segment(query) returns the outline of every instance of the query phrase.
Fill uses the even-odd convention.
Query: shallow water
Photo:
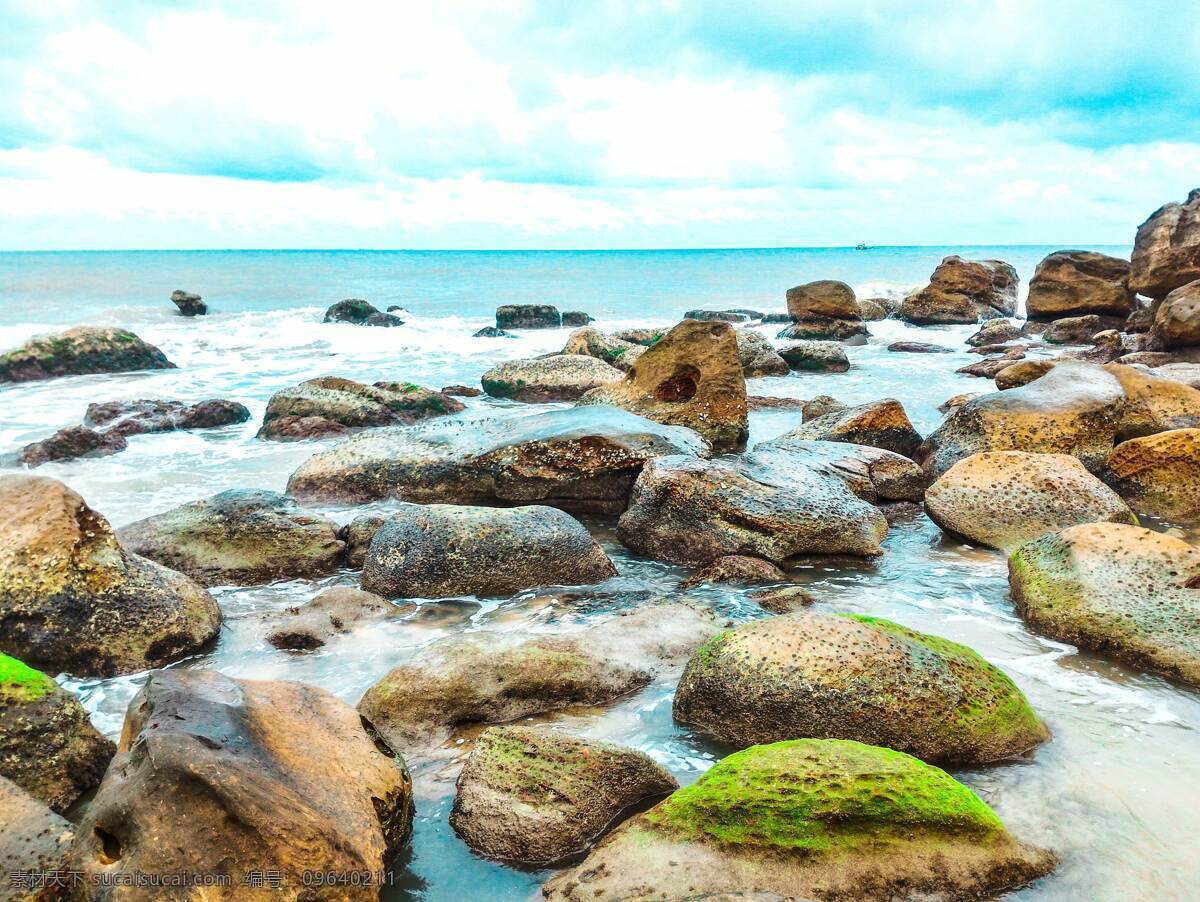
[[[394,253],[0,254],[0,349],[74,322],[123,325],[162,348],[180,369],[144,374],[81,377],[0,388],[0,455],[80,420],[88,402],[128,398],[233,398],[251,407],[252,422],[226,429],[133,437],[127,451],[111,457],[44,466],[38,472],[66,481],[116,526],[232,486],[282,490],[292,469],[326,443],[263,443],[253,437],[271,393],[312,376],[333,373],[367,381],[398,378],[428,385],[471,384],[495,361],[558,350],[568,331],[525,332],[515,340],[470,338],[501,302],[548,302],[593,313],[602,329],[671,324],[690,307],[782,309],[785,287],[822,276],[846,279],[864,295],[903,291],[924,280],[948,248],[872,250],[468,254]],[[1054,875],[1013,895],[1013,899],[1193,899],[1200,866],[1194,853],[1200,822],[1200,696],[1030,634],[1012,613],[1002,555],[947,541],[922,514],[893,527],[879,561],[815,558],[795,561],[792,572],[818,596],[817,609],[875,613],[970,645],[1011,674],[1053,730],[1054,738],[1025,761],[954,773],[975,788],[1022,838],[1055,849],[1062,861]],[[531,631],[570,628],[632,601],[629,593],[673,595],[686,570],[633,557],[613,540],[610,519],[587,520],[621,570],[595,602],[544,591],[498,600],[419,601],[400,619],[354,633],[312,653],[276,651],[262,640],[264,616],[306,600],[325,584],[356,584],[356,574],[215,592],[227,617],[214,651],[176,666],[217,668],[234,676],[293,679],[321,685],[353,704],[369,684],[428,641],[463,630]],[[898,396],[922,433],[938,424],[937,405],[957,392],[986,390],[991,383],[952,372],[979,357],[965,353],[966,327],[915,328],[891,321],[871,324],[871,343],[847,349],[853,365],[849,373],[752,380],[751,393],[806,398],[826,393],[848,402]],[[418,811],[412,846],[399,863],[391,899],[529,898],[546,877],[475,858],[448,828],[454,753],[417,769]],[[552,718],[570,729],[644,749],[687,783],[709,767],[721,751],[671,723],[672,673],[604,711],[575,712]],[[64,683],[81,694],[98,727],[115,736],[139,676]],[[406,325],[395,330],[320,324],[326,305],[349,295],[407,307]],[[735,621],[764,615],[737,590],[700,588],[688,594]],[[201,292],[214,312],[194,321],[177,317],[166,297],[177,286]],[[771,438],[798,423],[798,410],[752,413],[752,442]],[[963,249],[1012,261],[1026,281],[1047,248]],[[523,416],[541,408],[469,398],[466,416]],[[952,355],[890,354],[885,345],[900,338],[944,343]],[[326,510],[341,523],[362,508]]]

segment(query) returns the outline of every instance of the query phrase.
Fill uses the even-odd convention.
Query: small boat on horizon
[[[869,249],[868,245],[861,242],[855,245],[855,249],[860,251]]]

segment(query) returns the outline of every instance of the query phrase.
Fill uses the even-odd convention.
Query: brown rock
[[[835,341],[822,341],[800,340],[791,341],[779,348],[778,353],[790,369],[812,372],[847,372],[850,367],[850,362],[841,344]]]
[[[1013,315],[1016,310],[1016,296],[1019,280],[1014,267],[999,260],[968,261],[954,255],[944,258],[935,270],[927,286],[904,300],[901,310],[901,318],[916,324],[976,323],[980,320]]]
[[[912,458],[923,439],[915,430],[902,404],[894,398],[887,399],[833,411],[814,418],[806,417],[802,425],[787,433],[786,437],[807,440],[845,442],[885,449]]]
[[[1200,278],[1172,290],[1156,307],[1151,331],[1153,336],[1168,348],[1200,345]],[[1200,266],[1200,244],[1196,248],[1197,261]],[[1200,227],[1198,227],[1198,238],[1200,238]]]
[[[1001,371],[1011,366],[1017,361],[1024,359],[1025,355],[1023,349],[1015,348],[999,356],[986,358],[977,362],[957,369],[957,373],[979,377],[994,379]]]
[[[1127,316],[1135,309],[1134,292],[1129,286],[1130,262],[1090,251],[1055,251],[1040,262],[1030,283],[1026,308],[1029,317],[1054,319],[1083,314],[1105,314]]]
[[[125,436],[183,430],[213,428],[247,422],[250,418],[250,410],[240,403],[221,399],[210,399],[189,405],[179,401],[152,399],[142,399],[131,401],[115,401],[89,404],[85,414],[84,426],[97,429],[105,426],[106,434]]]
[[[591,390],[622,381],[622,371],[595,357],[577,354],[558,354],[540,358],[508,360],[493,366],[482,375],[481,382],[485,393],[493,397],[532,403],[540,403],[578,400]]]
[[[21,886],[17,874],[45,875],[61,873],[68,848],[74,837],[74,826],[10,781],[0,776],[0,873],[5,874],[4,899],[8,902],[46,902],[55,895],[56,887],[41,885]]]
[[[1007,343],[1022,337],[1024,332],[1010,320],[1001,318],[985,320],[979,330],[967,339],[966,343],[974,347],[981,347]]]
[[[387,520],[381,515],[360,515],[338,530],[337,537],[345,543],[343,559],[346,566],[355,569],[361,569],[371,542],[378,531]]]
[[[406,608],[394,604],[375,594],[348,587],[332,587],[321,592],[303,605],[290,607],[277,617],[266,637],[268,642],[276,648],[294,650],[310,650],[324,646],[335,637],[349,633],[359,623],[378,621],[405,613]]]
[[[869,332],[865,324],[859,320],[815,316],[804,320],[793,322],[777,334],[777,338],[788,340],[807,341],[836,341],[848,344],[865,344]]]
[[[77,459],[83,457],[100,457],[112,455],[126,449],[127,445],[125,438],[118,434],[100,433],[85,427],[71,426],[60,430],[48,438],[25,446],[18,457],[19,462],[27,466],[34,467],[53,461]]]
[[[1094,314],[1066,317],[1054,320],[1041,332],[1042,338],[1045,342],[1053,344],[1089,344],[1098,333],[1118,327],[1124,323],[1109,317],[1104,317]]]
[[[587,327],[578,329],[571,333],[561,353],[565,355],[574,354],[596,358],[624,372],[628,370],[644,351],[644,346],[605,335],[595,328]]]
[[[820,280],[793,287],[787,291],[786,296],[788,311],[793,320],[800,321],[823,317],[850,320],[861,320],[861,312],[853,289],[846,283],[834,280]]]
[[[746,378],[755,378],[787,375],[789,371],[789,363],[783,359],[770,342],[759,332],[753,329],[736,329],[735,333],[740,361]]]
[[[0,383],[34,381],[71,375],[176,368],[159,349],[143,341],[131,332],[120,328],[78,326],[57,334],[34,337],[20,347],[0,355]]]
[[[1166,519],[1189,522],[1200,520],[1200,429],[1188,428],[1167,431],[1129,440],[1117,445],[1109,456],[1106,479],[1136,512]]]
[[[1023,360],[1009,365],[999,370],[994,377],[997,389],[1002,390],[1020,387],[1034,381],[1047,373],[1056,365],[1057,361],[1049,359],[1036,359],[1034,360]]]
[[[1200,189],[1193,189],[1183,204],[1169,203],[1158,209],[1138,228],[1131,260],[1132,264],[1129,282],[1131,288],[1146,297],[1163,298],[1173,290],[1200,278]]]
[[[774,564],[760,558],[741,555],[730,555],[718,558],[695,572],[679,585],[684,590],[703,584],[734,584],[747,585],[783,582],[787,580],[786,574]]]
[[[798,586],[783,586],[758,590],[748,593],[748,597],[752,599],[768,612],[776,614],[785,614],[795,612],[811,605],[816,601],[815,597],[805,588]]]

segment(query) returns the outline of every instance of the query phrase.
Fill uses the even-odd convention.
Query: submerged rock
[[[1127,317],[1135,308],[1135,291],[1129,286],[1130,262],[1091,251],[1065,250],[1051,253],[1039,263],[1030,282],[1026,308],[1029,317],[1050,319],[1085,314],[1103,314]]]
[[[392,670],[369,689],[358,704],[359,713],[392,744],[402,748],[439,744],[461,725],[506,723],[526,716],[581,705],[601,705],[648,685],[657,667],[681,662],[718,628],[713,615],[685,604],[653,604],[575,632],[520,639],[509,633],[481,632],[463,633],[426,645],[405,664]]]
[[[781,339],[803,341],[823,341],[827,340],[855,344],[864,344],[869,334],[867,326],[860,320],[814,316],[800,321],[794,321],[775,336]]]
[[[849,370],[850,364],[844,349],[840,343],[833,341],[808,341],[802,340],[789,342],[778,349],[778,353],[791,369],[802,371],[819,372],[845,372]]]
[[[932,274],[928,285],[905,299],[901,309],[901,318],[914,324],[973,324],[986,319],[1013,316],[1016,310],[1018,275],[1011,265],[999,260],[969,260],[953,255],[944,258]]]
[[[241,403],[220,399],[210,399],[189,405],[179,400],[140,399],[131,401],[114,401],[88,404],[83,425],[95,429],[104,428],[107,435],[128,437],[133,435],[219,427],[247,422],[250,417],[250,410]]]
[[[479,737],[461,772],[449,821],[456,833],[479,855],[543,868],[584,852],[616,823],[618,816],[643,800],[659,797],[679,787],[676,779],[644,753],[602,741],[574,737],[550,729],[511,726],[489,728]]]
[[[779,614],[793,613],[814,603],[816,599],[810,591],[800,586],[783,586],[758,590],[748,593],[748,597],[753,600],[762,608],[770,613]]]
[[[113,744],[96,731],[76,696],[62,689],[48,676],[7,655],[0,654],[0,776],[10,779],[24,790],[59,813],[63,813],[85,792],[98,785],[114,751]]]
[[[287,491],[296,497],[335,503],[359,503],[386,498],[422,503],[447,502],[453,503],[538,502],[569,510],[614,513],[624,510],[631,487],[646,460],[665,454],[707,454],[707,445],[692,430],[659,424],[612,407],[597,406],[548,411],[516,420],[503,418],[474,420],[470,423],[440,422],[404,429],[383,429],[359,435],[308,459],[290,478]]]
[[[793,320],[799,321],[823,317],[851,320],[861,319],[861,311],[853,289],[846,283],[834,280],[819,280],[790,288],[786,294],[788,311]]]
[[[63,863],[69,844],[74,839],[74,826],[12,782],[0,776],[0,873],[7,874],[4,898],[7,902],[44,902],[56,888],[32,880],[29,885],[22,886],[20,875],[32,875],[36,878],[63,873]]]
[[[222,618],[216,603],[206,591],[185,576],[125,550],[105,519],[66,486],[52,479],[22,475],[0,477],[0,650],[39,668],[87,676],[109,676],[161,666],[199,649],[216,636]]]
[[[129,707],[115,759],[80,826],[66,863],[91,887],[104,887],[102,880],[132,880],[137,875],[230,874],[237,889],[216,893],[212,898],[246,898],[258,895],[237,885],[248,872],[277,874],[281,885],[263,891],[275,898],[377,899],[380,885],[342,886],[333,894],[312,891],[308,874],[366,874],[370,882],[410,836],[413,810],[411,783],[402,758],[381,739],[366,732],[353,708],[323,690],[293,682],[236,680],[210,670],[154,671]],[[163,898],[157,888],[130,898]],[[103,899],[109,894],[95,888],[84,898]]]
[[[174,290],[170,297],[171,302],[177,307],[180,314],[185,317],[192,317],[206,314],[208,309],[200,295],[182,290]]]
[[[323,321],[327,323],[348,323],[358,325],[389,327],[401,326],[405,321],[393,314],[380,311],[366,300],[353,298],[340,301],[327,308]]]
[[[280,579],[309,578],[330,573],[338,568],[344,544],[337,536],[337,526],[324,517],[302,510],[291,497],[268,491],[234,489],[179,506],[128,525],[117,532],[122,543],[132,551],[184,573],[204,585],[256,585]]]
[[[612,404],[661,423],[689,427],[705,438],[716,451],[732,451],[744,447],[748,433],[746,389],[734,331],[727,323],[684,320],[651,346],[638,360],[622,380],[591,390],[582,399],[582,404]]]
[[[789,366],[772,345],[761,333],[753,329],[736,329],[735,333],[738,354],[745,378],[754,378],[786,375],[789,371]]]
[[[926,490],[925,507],[930,518],[944,530],[990,547],[1010,551],[1042,535],[1078,524],[1101,521],[1129,523],[1136,521],[1128,507],[1115,492],[1086,470],[1077,458],[1063,454],[1028,453],[1021,450],[978,453],[957,462]]]
[[[501,330],[514,329],[558,328],[562,326],[562,316],[555,306],[541,304],[516,304],[499,306],[496,310],[496,328]]]
[[[64,376],[176,368],[162,352],[127,330],[113,327],[96,327],[78,326],[59,333],[34,337],[18,348],[0,355],[0,383],[37,381]]]
[[[267,641],[276,648],[292,650],[309,650],[321,647],[336,637],[348,633],[359,623],[377,621],[400,615],[404,609],[375,594],[348,587],[332,587],[319,593],[305,604],[289,608],[276,618],[266,637]]]
[[[698,570],[685,580],[679,587],[685,590],[702,584],[732,584],[749,585],[767,583],[786,582],[787,575],[774,564],[761,558],[742,555],[728,555],[716,559]]]
[[[445,386],[440,389],[442,394],[450,396],[465,397],[480,397],[483,393],[481,389],[471,387],[459,384]]]
[[[930,762],[981,764],[1021,755],[1050,736],[1014,682],[971,649],[945,639],[911,630],[886,620],[862,616],[800,613],[754,621],[713,637],[694,653],[675,692],[674,719],[737,748],[789,738],[851,739],[906,752]]]
[[[1126,441],[1117,445],[1109,456],[1105,477],[1136,512],[1162,518],[1189,521],[1200,520],[1200,429],[1188,428],[1167,431]]]
[[[890,343],[887,347],[888,352],[907,353],[950,353],[952,349],[930,343],[909,341],[899,341]]]
[[[72,426],[60,430],[48,438],[25,446],[18,457],[19,463],[32,467],[55,461],[76,459],[83,457],[101,457],[111,455],[127,449],[127,443],[124,437],[118,434],[100,433],[86,427]]]
[[[1171,291],[1200,278],[1200,189],[1193,189],[1183,204],[1169,203],[1155,211],[1137,230],[1131,259],[1130,288],[1147,297],[1158,299],[1166,297]]]
[[[584,327],[596,320],[584,311],[565,311],[560,315],[562,316],[561,325],[564,327]]]
[[[1172,290],[1155,309],[1151,331],[1152,335],[1164,346],[1170,348],[1187,347],[1200,345],[1200,278]],[[1196,249],[1200,261],[1200,245]]]
[[[615,566],[582,524],[563,511],[541,505],[510,508],[405,504],[381,526],[371,543],[364,564],[362,583],[365,590],[389,597],[434,598],[464,595],[505,596],[529,588],[550,585],[580,585],[598,582],[618,574]]]
[[[503,338],[518,338],[514,334],[494,326],[486,326],[472,333],[472,337]]]
[[[309,380],[275,393],[268,402],[259,436],[264,439],[292,440],[340,434],[350,429],[409,424],[425,419],[461,412],[466,406],[449,395],[406,382],[380,382],[370,385],[335,376],[326,376]]]
[[[903,753],[850,741],[802,739],[749,748],[724,758],[696,781],[610,834],[580,865],[551,879],[542,889],[549,900],[700,899],[747,897],[766,899],[987,899],[1049,873],[1056,863],[1053,854],[1016,841],[991,809],[970,790],[939,769]]]
[[[880,448],[911,458],[923,440],[915,430],[902,404],[893,398],[887,399],[833,411],[814,418],[806,418],[802,425],[786,433],[786,437],[807,440],[843,442]]]
[[[1024,336],[1022,330],[1010,320],[1005,318],[986,319],[982,324],[979,330],[966,339],[966,343],[973,347],[983,347],[1011,342]]]
[[[1200,550],[1178,539],[1137,526],[1109,523],[1079,525],[1038,539],[1014,551],[1009,561],[1009,581],[1017,612],[1033,630],[1056,640],[1109,656],[1138,669],[1159,673],[1193,686],[1200,686],[1200,560]]]
[[[578,400],[592,389],[619,382],[622,378],[621,371],[597,358],[576,354],[559,354],[540,358],[509,360],[495,365],[483,374],[481,382],[484,392],[493,397],[536,403]]]

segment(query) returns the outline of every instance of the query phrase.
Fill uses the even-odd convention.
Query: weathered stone
[[[343,559],[347,567],[359,569],[363,566],[368,548],[375,535],[386,521],[385,517],[377,515],[360,515],[338,530],[337,537],[345,543]]]
[[[1055,344],[1089,344],[1098,333],[1114,328],[1113,319],[1091,314],[1056,319],[1041,332],[1042,338],[1045,342]]]
[[[1171,379],[1159,378],[1156,372],[1146,372],[1132,367],[1109,363],[1102,368],[1112,375],[1120,384],[1126,399],[1115,438],[1117,442],[1168,430],[1200,426],[1200,391],[1188,385]]]
[[[21,476],[0,477],[0,650],[39,668],[88,676],[106,676],[149,669],[194,652],[217,635],[221,618],[214,598],[187,577],[123,549],[106,520],[63,484],[49,478]]]
[[[953,396],[938,406],[939,412],[946,414],[969,401],[983,396],[986,393],[980,392],[965,392]]]
[[[714,616],[687,604],[652,604],[574,632],[517,639],[510,633],[480,632],[464,633],[431,643],[373,685],[358,703],[358,710],[387,741],[400,749],[441,744],[460,725],[507,723],[527,716],[573,706],[606,704],[648,684],[659,667],[682,662],[718,628]]]
[[[324,517],[302,510],[292,498],[273,492],[258,490],[228,490],[205,499],[190,502],[123,527],[118,533],[121,542],[133,552],[188,575],[203,585],[256,585],[280,579],[310,578],[333,572],[339,565],[344,544],[337,536],[337,526]]]
[[[0,654],[0,776],[10,779],[24,790],[59,813],[63,813],[85,792],[97,786],[114,752],[114,745],[95,730],[82,706],[75,696],[63,690],[48,676],[7,655]]]
[[[798,398],[755,395],[747,395],[747,402],[748,410],[789,409],[802,409],[806,402],[802,399]]]
[[[834,280],[819,280],[790,288],[786,294],[788,311],[793,320],[800,321],[823,317],[851,320],[861,319],[861,311],[853,289],[846,283]]]
[[[1077,458],[1064,454],[1048,454],[1019,451],[999,451],[976,454],[957,462],[925,491],[925,511],[942,529],[981,544],[1009,552],[1035,538],[1077,524],[1102,521],[1130,523],[1136,520],[1119,496],[1084,468]]]
[[[612,832],[580,865],[553,878],[543,888],[544,897],[555,902],[640,899],[803,899],[850,900],[991,898],[1052,871],[1054,855],[1015,840],[992,810],[971,791],[944,772],[903,753],[849,741],[804,739],[753,747],[726,757],[697,781]]]
[[[124,437],[118,434],[100,433],[86,427],[72,426],[60,430],[48,438],[25,446],[18,457],[18,461],[26,466],[35,467],[49,462],[87,457],[100,457],[112,455],[126,449],[127,443]]]
[[[334,304],[327,309],[323,321],[327,323],[347,323],[359,325],[386,327],[393,327],[403,325],[404,321],[394,314],[382,312],[368,301],[361,299],[345,299]]]
[[[610,336],[614,339],[648,347],[653,345],[665,335],[668,330],[660,328],[633,328],[613,332]]]
[[[1020,387],[1041,378],[1055,366],[1058,361],[1049,359],[1031,359],[1011,363],[997,372],[994,378],[998,391]]]
[[[267,641],[277,649],[308,650],[320,648],[336,637],[348,633],[358,624],[383,620],[404,613],[404,609],[373,593],[347,587],[332,587],[321,592],[304,604],[286,609],[276,617],[266,636]]]
[[[39,876],[63,873],[63,861],[74,835],[74,826],[8,779],[0,777],[0,872],[6,875],[3,897],[6,902],[45,902],[57,888],[33,881],[27,886],[21,886],[20,874]]]
[[[793,322],[777,334],[777,338],[788,340],[809,341],[821,341],[826,340],[837,341],[849,344],[864,344],[869,334],[868,329],[863,321],[823,317],[813,317],[805,320]]]
[[[789,364],[783,359],[770,342],[759,332],[753,329],[736,329],[735,333],[738,353],[745,377],[752,378],[787,375],[789,371]]]
[[[1012,265],[996,260],[969,261],[953,255],[944,258],[932,274],[928,285],[905,299],[901,309],[901,319],[917,324],[974,324],[983,319],[1012,316],[1016,311],[1016,298],[1019,279]]]
[[[188,405],[181,401],[150,399],[115,401],[88,404],[83,425],[95,429],[104,428],[108,435],[128,436],[182,430],[214,428],[246,422],[250,417],[250,410],[241,403],[220,399],[211,399]]]
[[[1015,347],[998,356],[986,358],[975,363],[967,365],[957,369],[956,373],[978,377],[993,379],[1002,371],[1025,357],[1024,350],[1020,347]]]
[[[859,298],[857,301],[860,313],[862,319],[868,321],[879,321],[896,316],[900,308],[900,302],[887,297],[873,297],[871,298]]]
[[[131,332],[120,328],[78,326],[59,333],[34,337],[18,348],[0,355],[0,383],[37,381],[64,376],[176,368],[159,349],[143,341]]]
[[[678,787],[677,780],[644,753],[605,742],[573,737],[554,730],[515,726],[489,728],[479,737],[460,775],[449,823],[473,851],[488,857],[544,868],[583,852],[614,825],[621,814],[641,802],[667,794]]]
[[[1200,520],[1200,429],[1187,428],[1167,431],[1128,440],[1117,445],[1109,456],[1105,477],[1136,512],[1158,517],[1189,522]]]
[[[1171,291],[1200,278],[1200,189],[1193,189],[1183,204],[1169,203],[1155,211],[1137,230],[1131,259],[1130,288],[1144,296],[1157,299],[1166,297]]]
[[[887,346],[888,352],[909,353],[950,353],[951,349],[942,346],[924,342],[906,341],[898,341],[892,343]]]
[[[401,429],[381,429],[356,436],[309,459],[292,475],[287,491],[298,498],[346,504],[389,498],[420,503],[543,503],[569,510],[614,513],[624,510],[632,485],[646,460],[664,454],[707,454],[707,446],[693,431],[679,427],[665,426],[615,408],[598,406],[549,411],[516,420],[504,418],[474,420],[467,424],[443,421]]]
[[[819,395],[803,403],[802,412],[802,422],[809,422],[817,418],[833,412],[849,410],[849,406],[828,395]]]
[[[617,574],[616,567],[584,527],[562,510],[543,506],[507,508],[406,504],[383,524],[371,542],[364,564],[362,585],[365,590],[389,597],[434,598],[464,595],[503,596],[527,589],[547,585],[582,585],[601,581]]]
[[[888,398],[830,412],[815,418],[806,417],[802,425],[786,434],[787,437],[808,440],[842,442],[885,449],[912,458],[923,439],[915,430],[902,404],[894,399]]]
[[[498,338],[516,338],[517,336],[503,329],[493,326],[486,326],[472,333],[472,337]]]
[[[181,290],[174,290],[169,298],[177,308],[180,314],[185,317],[192,317],[206,314],[208,309],[201,296],[197,294]]]
[[[1170,348],[1200,345],[1200,278],[1172,290],[1156,307],[1151,330],[1152,335],[1164,346]],[[1200,266],[1200,244],[1196,249],[1198,264]]]
[[[370,385],[335,376],[325,376],[306,381],[275,393],[268,402],[259,438],[287,441],[299,437],[320,437],[353,429],[415,423],[420,420],[463,411],[466,405],[448,395],[407,382],[380,382]]]
[[[1028,317],[1054,319],[1085,314],[1106,314],[1127,317],[1135,308],[1134,291],[1129,285],[1130,263],[1121,259],[1090,251],[1066,250],[1052,253],[1039,263],[1030,282],[1026,306]]]
[[[108,899],[107,881],[131,880],[139,875],[230,874],[232,888],[202,891],[204,899],[377,899],[380,888],[374,877],[409,838],[413,814],[411,782],[402,758],[381,738],[369,735],[353,708],[322,689],[290,682],[236,680],[210,670],[154,671],[129,706],[115,760],[79,827],[66,864],[83,878],[79,899]],[[308,874],[368,874],[367,886],[339,885],[334,891],[312,889]],[[130,900],[163,899],[163,888],[129,883],[119,894]],[[260,891],[240,884],[246,874],[254,872],[275,874],[280,880]]]
[[[607,336],[592,327],[585,327],[572,332],[561,353],[565,355],[574,354],[596,358],[622,371],[627,371],[644,351],[645,346]]]
[[[774,564],[760,558],[741,555],[730,555],[718,558],[695,572],[680,584],[680,588],[684,590],[704,584],[732,584],[747,585],[783,582],[787,580],[786,574]]]
[[[496,310],[496,328],[503,330],[512,329],[558,328],[562,326],[562,316],[555,306],[541,304],[516,304],[499,306]]]
[[[481,382],[484,390],[489,396],[533,403],[577,400],[592,389],[620,382],[623,372],[595,357],[573,354],[560,354],[540,358],[509,360],[493,366],[482,375]]]
[[[623,379],[590,391],[582,399],[583,404],[613,404],[661,423],[692,428],[701,435],[719,452],[744,448],[748,433],[746,389],[734,331],[727,323],[684,320],[648,349]]]
[[[800,613],[751,622],[714,636],[694,653],[675,692],[674,719],[736,748],[794,738],[850,739],[895,749],[935,763],[982,764],[1020,755],[1048,738],[1049,733],[1011,679],[968,647],[873,617]]]
[[[1170,379],[1200,389],[1200,363],[1182,362],[1154,366],[1153,375],[1160,378]]]
[[[790,342],[778,348],[778,354],[787,364],[790,369],[814,372],[847,372],[850,367],[849,359],[840,343],[832,341],[810,341],[803,340]]]
[[[440,390],[442,394],[461,397],[480,397],[483,393],[481,389],[454,383],[453,385],[444,386]]]
[[[595,319],[585,312],[581,311],[564,311],[562,313],[561,326],[570,328],[583,327],[588,326]]]
[[[1021,338],[1023,334],[1022,330],[1010,320],[1002,318],[985,320],[978,331],[965,340],[967,344],[973,347],[982,347],[999,344],[1003,344]]]
[[[748,314],[740,311],[726,310],[717,311],[713,310],[694,309],[687,311],[684,315],[684,319],[692,319],[705,322],[725,322],[733,324],[739,324],[749,322],[751,318]]]
[[[776,614],[786,614],[801,610],[815,602],[815,597],[805,588],[798,586],[783,586],[758,590],[748,593],[748,597],[755,601],[761,607],[768,612]]]
[[[1009,559],[1009,581],[1017,612],[1033,630],[1061,642],[1107,655],[1138,669],[1159,673],[1193,686],[1200,686],[1200,565],[1200,550],[1179,539],[1129,524],[1097,523],[1076,526],[1038,539],[1018,549]]]

